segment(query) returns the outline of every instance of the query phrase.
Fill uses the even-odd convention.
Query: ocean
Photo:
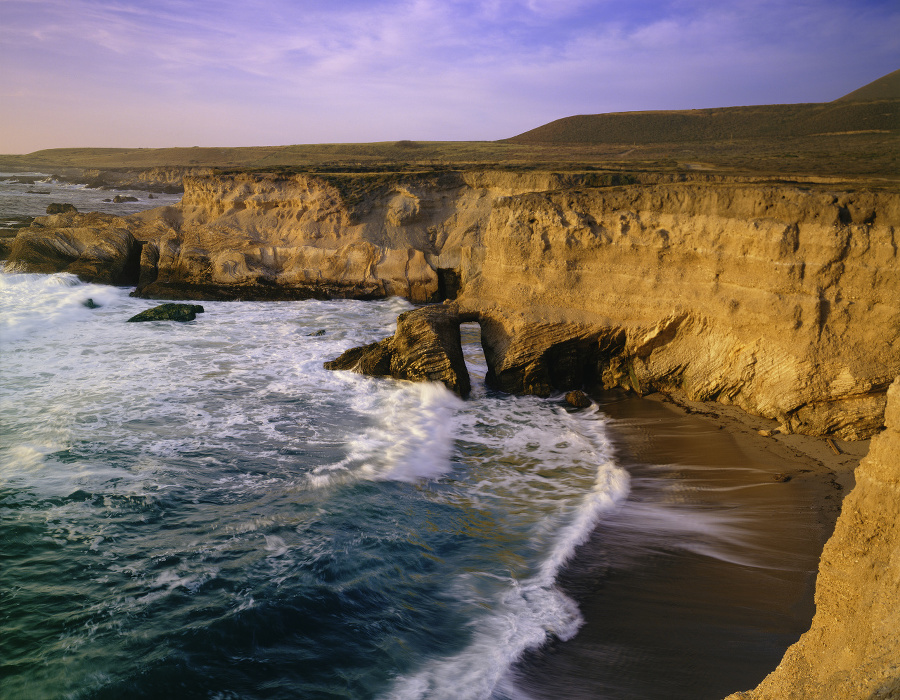
[[[606,650],[565,675],[545,668],[547,656],[587,638],[603,640],[603,619],[585,622],[584,605],[592,600],[616,600],[615,577],[674,551],[768,579],[788,580],[803,600],[810,598],[816,557],[794,555],[790,536],[763,564],[748,512],[729,501],[689,498],[710,470],[626,460],[615,436],[618,422],[599,404],[576,412],[560,398],[514,397],[487,389],[477,324],[463,325],[464,348],[473,383],[472,397],[463,402],[440,385],[408,383],[324,370],[322,364],[348,349],[392,334],[398,313],[413,307],[401,298],[379,301],[201,302],[206,310],[190,323],[125,321],[155,302],[129,297],[131,289],[83,283],[69,274],[42,275],[0,272],[0,542],[0,695],[5,698],[231,698],[523,699],[543,697],[646,697],[646,679],[616,673],[622,650]],[[803,610],[755,644],[765,649],[760,665],[776,661],[810,610]],[[0,182],[0,216],[41,214],[18,182]],[[759,476],[766,468],[749,462],[716,466],[717,492],[732,472]],[[686,686],[658,697],[708,697],[702,665]],[[82,212],[111,193],[60,185],[76,190]],[[725,625],[738,640],[747,630],[733,621]],[[771,517],[770,500],[756,516]],[[136,207],[169,202],[143,199]]]

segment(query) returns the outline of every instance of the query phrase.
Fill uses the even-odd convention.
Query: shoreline
[[[733,406],[688,401],[683,397],[654,394],[640,399],[632,394],[607,392],[594,397],[610,421],[617,461],[632,474],[632,492],[623,508],[603,519],[559,576],[559,587],[577,602],[586,623],[570,642],[553,642],[525,654],[513,671],[518,685],[531,700],[577,698],[695,700],[718,698],[756,686],[780,661],[786,649],[809,628],[815,609],[813,597],[819,560],[826,540],[832,535],[843,498],[853,486],[853,470],[868,450],[868,441],[836,443],[842,454],[835,455],[824,439],[800,435],[761,436],[758,431],[776,429],[776,422],[752,416]],[[560,695],[561,679],[568,690]]]

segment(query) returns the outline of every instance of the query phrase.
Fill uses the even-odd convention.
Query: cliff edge
[[[137,296],[173,299],[277,299],[402,296],[414,302],[445,302],[404,313],[394,337],[344,354],[331,367],[419,381],[440,381],[463,396],[470,384],[459,348],[459,323],[475,321],[481,326],[489,383],[507,392],[543,395],[583,387],[621,387],[639,394],[677,389],[692,399],[726,403],[780,422],[780,431],[854,439],[876,437],[822,561],[815,624],[759,689],[735,698],[897,698],[900,561],[897,517],[900,433],[900,239],[900,192],[810,180],[778,182],[703,174],[685,175],[470,171],[347,175],[248,173],[186,176],[182,203],[126,217],[74,213],[39,218],[14,239],[9,267],[44,272],[66,270],[89,280],[136,286]]]
[[[900,497],[900,376],[888,390],[886,430],[872,440],[870,451],[856,470],[856,486],[846,497],[832,537],[826,544],[821,558],[815,596],[816,612],[810,629],[786,653],[780,665],[755,690],[729,695],[729,700],[806,700],[811,699],[874,700],[900,697],[900,545],[900,520],[897,515]]]
[[[886,387],[900,371],[900,265],[897,232],[900,227],[900,194],[889,190],[840,188],[817,182],[770,182],[698,173],[689,177],[642,173],[468,171],[329,175],[254,173],[187,176],[181,203],[122,218],[75,214],[40,217],[14,240],[9,265],[35,271],[68,270],[89,280],[136,285],[135,295],[151,298],[204,300],[404,297],[416,303],[454,300],[458,317],[480,322],[491,384],[504,391],[540,395],[584,387],[622,387],[640,392],[680,390],[694,400],[716,400],[780,422],[782,431],[865,440],[882,428]]]

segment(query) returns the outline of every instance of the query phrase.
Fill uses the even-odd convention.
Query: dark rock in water
[[[92,298],[88,298],[83,302],[83,306],[88,307],[86,308],[93,309],[100,308],[100,305],[95,302]]]
[[[113,201],[109,198],[105,198],[104,200],[103,198],[103,202],[108,203],[112,202]]]
[[[148,199],[155,199],[154,195],[151,193],[148,194]]]
[[[49,215],[67,213],[77,213],[77,208],[73,205],[69,203],[52,203],[47,206],[46,213]]]
[[[461,397],[467,397],[471,388],[468,374],[463,357],[459,329],[461,319],[455,307],[446,305],[424,307],[400,314],[395,336],[369,345],[349,350],[333,361],[325,363],[324,368],[332,370],[350,370],[373,376],[386,376],[413,381],[441,381],[449,389]]]
[[[135,202],[139,201],[138,198],[131,196],[117,195],[112,199],[113,203]]]
[[[324,336],[327,332],[323,329],[321,329],[314,332],[307,334],[310,337],[315,337]]]
[[[200,305],[172,303],[166,303],[144,311],[128,319],[128,322],[161,321],[168,320],[183,322],[194,320],[197,313],[204,313],[204,308]]]
[[[27,190],[27,194],[31,194],[44,195],[51,194],[51,190]]]
[[[591,405],[591,401],[583,391],[577,390],[567,392],[565,399],[568,404],[576,408],[586,408]]]
[[[383,377],[392,376],[391,369],[391,362],[394,353],[393,344],[393,338],[388,338],[381,341],[348,350],[332,361],[324,363],[325,369],[334,370],[349,370],[370,376]]]

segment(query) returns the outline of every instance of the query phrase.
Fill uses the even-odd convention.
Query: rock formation
[[[403,313],[398,318],[397,330],[394,336],[379,342],[347,351],[335,360],[325,364],[325,369],[338,370],[352,370],[374,376],[385,376],[414,381],[438,381],[443,383],[453,392],[463,397],[468,396],[471,387],[463,356],[458,327],[463,320],[454,306],[435,305]]]
[[[786,653],[780,665],[755,690],[730,696],[730,700],[799,700],[837,698],[844,700],[874,700],[900,697],[900,519],[897,512],[900,499],[900,377],[890,386],[885,418],[886,430],[872,440],[870,451],[855,471],[856,487],[845,497],[833,537],[826,543],[820,563],[815,595],[816,609],[811,628]]]
[[[119,285],[130,285],[136,282],[141,246],[130,232],[134,226],[120,217],[97,213],[82,214],[65,213],[36,218],[30,227],[20,231],[13,241],[8,260],[12,269],[43,273],[66,272],[77,275],[85,281]]]
[[[505,391],[543,395],[593,385],[626,387],[642,392],[675,387],[694,399],[723,401],[781,422],[783,430],[858,439],[872,435],[882,424],[886,387],[900,371],[900,281],[896,235],[900,220],[900,194],[887,191],[836,189],[821,183],[768,183],[698,174],[683,182],[672,176],[486,172],[407,175],[306,175],[250,174],[187,176],[182,203],[102,223],[41,217],[18,238],[9,260],[21,269],[68,269],[88,279],[125,283],[124,267],[110,251],[121,247],[127,230],[141,249],[136,295],[164,299],[282,299],[401,296],[418,303],[457,297],[458,313],[481,323],[490,384]]]
[[[195,320],[197,313],[204,313],[204,309],[202,305],[171,303],[166,303],[146,310],[135,315],[128,319],[128,322],[169,321],[186,322]]]
[[[69,203],[50,203],[46,209],[46,214],[54,214],[77,213],[77,208],[73,205]]]

